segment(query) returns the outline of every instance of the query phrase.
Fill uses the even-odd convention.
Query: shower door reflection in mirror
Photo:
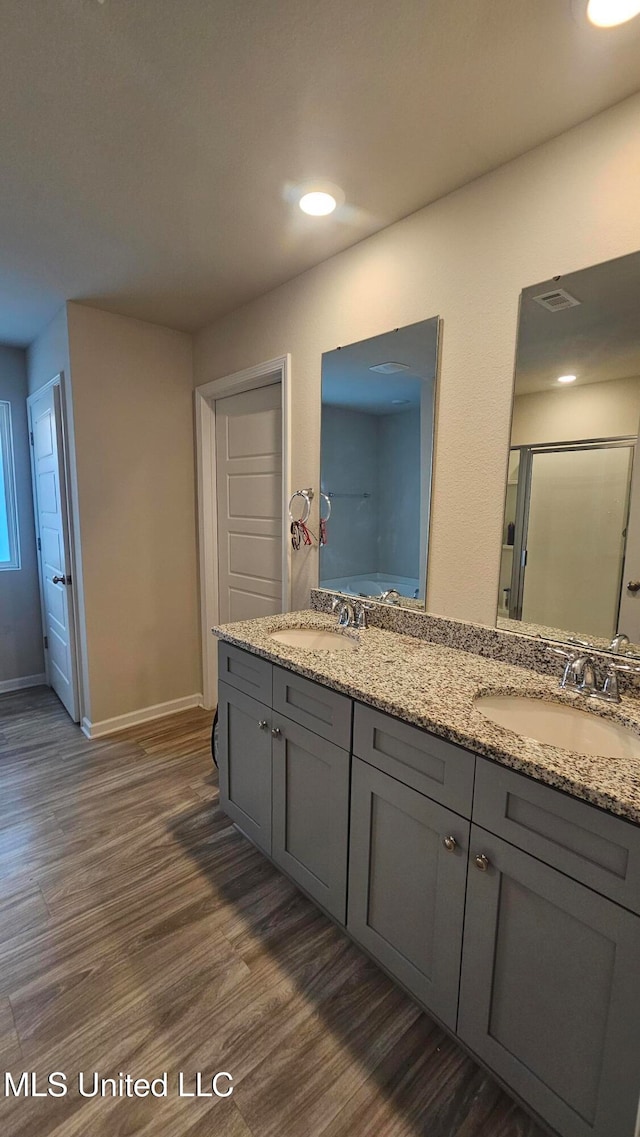
[[[379,599],[388,593],[387,600],[406,605],[424,607],[426,592],[436,376],[438,360],[438,318],[434,318],[322,354],[322,420],[321,469],[322,515],[331,514],[326,527],[326,543],[320,547],[320,586],[336,592]]]
[[[625,632],[636,645],[640,640],[640,588],[634,589],[640,573],[640,462],[634,462],[640,417],[640,254],[634,254],[525,289],[521,299],[512,426],[501,553],[498,625],[557,638],[576,634],[606,647],[619,629]]]

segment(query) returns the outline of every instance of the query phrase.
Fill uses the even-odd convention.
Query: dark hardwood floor
[[[18,1098],[0,1096],[0,1133],[5,1137],[134,1137],[486,1137],[544,1137],[541,1131],[491,1080],[236,831],[219,809],[217,783],[209,752],[210,715],[194,710],[96,742],[87,741],[47,688],[0,696],[0,1072],[36,1071],[39,1092],[51,1071],[66,1072],[70,1089],[66,1097]],[[77,1073],[153,1078],[168,1072],[168,1098],[82,1098],[77,1091]],[[221,1069],[234,1075],[234,1094],[228,1099],[179,1098],[175,1091],[180,1070],[190,1090],[196,1070],[210,1077]]]

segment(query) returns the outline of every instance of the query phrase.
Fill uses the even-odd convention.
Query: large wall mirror
[[[439,321],[437,317],[322,354],[321,492],[322,514],[331,513],[326,528],[326,543],[320,547],[320,586],[333,591],[412,606],[425,606],[434,430],[434,408],[438,355]]]
[[[529,287],[522,292],[516,358],[514,399],[503,530],[498,605],[498,626],[554,638],[575,636],[607,647],[619,631],[625,633],[636,646],[640,641],[640,455],[636,456],[640,411],[640,252]]]

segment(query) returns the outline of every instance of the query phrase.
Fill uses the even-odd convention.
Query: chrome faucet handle
[[[583,640],[577,637],[572,636],[568,636],[566,642],[571,645],[575,644],[577,646],[591,650],[597,650],[595,644],[587,640]]]
[[[601,697],[606,701],[620,703],[620,696],[618,678],[618,673],[636,674],[640,674],[640,666],[627,663],[620,663],[613,661],[608,662],[606,674],[601,693]]]
[[[640,664],[635,665],[628,662],[623,663],[619,663],[615,661],[611,661],[608,665],[609,670],[613,672],[620,672],[636,674],[640,674]]]
[[[557,646],[551,643],[546,643],[545,646],[546,653],[557,655],[565,659],[573,661],[578,658],[578,652],[574,649],[568,649],[562,646]]]

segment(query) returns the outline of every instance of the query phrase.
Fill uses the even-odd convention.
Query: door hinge
[[[41,540],[39,536],[37,539],[37,545],[38,551],[41,551],[42,546],[41,545]]]
[[[44,644],[44,649],[47,650],[48,650],[48,636],[45,635],[43,638]]]
[[[33,446],[34,446],[34,438],[33,431],[30,431],[29,438],[30,436],[30,445]]]

